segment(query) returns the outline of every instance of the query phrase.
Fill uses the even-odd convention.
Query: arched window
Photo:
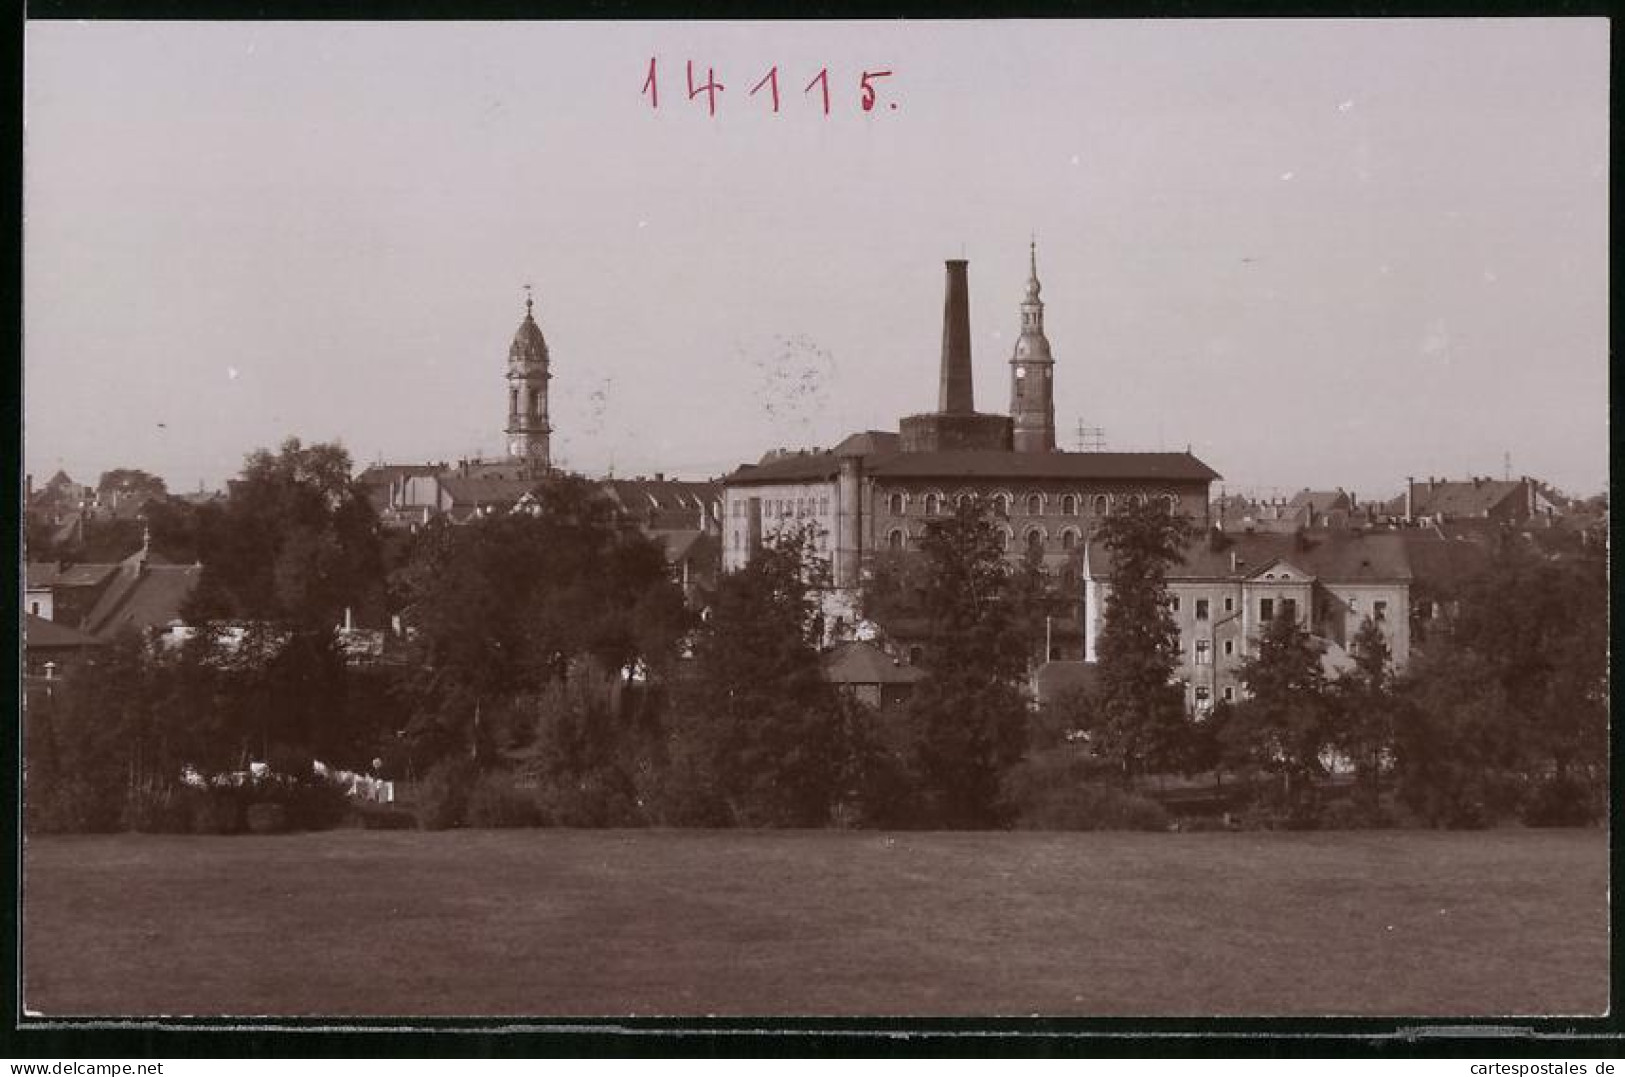
[[[888,534],[887,539],[889,551],[898,552],[903,551],[906,537],[905,532],[901,529],[892,529]]]
[[[925,515],[930,516],[938,515],[940,508],[940,499],[937,494],[931,493],[926,496],[924,506]]]
[[[1000,528],[998,533],[1000,549],[1004,551],[1008,551],[1011,539],[1011,534],[1008,529]]]
[[[1029,495],[1026,500],[1027,512],[1028,515],[1041,515],[1043,512],[1043,499],[1041,495],[1035,493]]]
[[[1108,514],[1110,502],[1108,496],[1104,494],[1099,494],[1094,497],[1093,502],[1093,512],[1097,515],[1103,516]]]
[[[892,515],[902,515],[904,512],[904,496],[900,493],[892,493],[888,500],[889,510]]]
[[[1063,515],[1070,516],[1074,516],[1078,515],[1078,499],[1076,495],[1072,494],[1065,494],[1061,500],[1061,510]]]
[[[994,513],[998,516],[1007,518],[1010,513],[1010,500],[1008,496],[1003,494],[998,494],[993,497],[991,502]]]
[[[1028,531],[1026,537],[1026,544],[1029,551],[1042,553],[1044,547],[1045,537],[1041,530],[1035,528]]]
[[[1177,515],[1181,508],[1181,504],[1180,499],[1177,494],[1171,493],[1164,495],[1169,515]]]
[[[1077,543],[1078,533],[1070,528],[1062,532],[1062,546],[1063,550],[1070,551],[1074,549]]]

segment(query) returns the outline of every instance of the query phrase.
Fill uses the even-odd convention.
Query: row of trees
[[[1597,818],[1604,804],[1607,706],[1606,559],[1599,548],[1577,547],[1566,556],[1551,558],[1509,535],[1482,570],[1440,600],[1447,614],[1403,675],[1396,675],[1383,632],[1368,619],[1352,640],[1354,668],[1333,679],[1324,669],[1321,646],[1285,609],[1263,632],[1256,651],[1242,666],[1243,700],[1205,716],[1188,714],[1174,673],[1180,661],[1178,633],[1169,609],[1165,575],[1190,536],[1186,523],[1155,510],[1130,507],[1108,519],[1101,537],[1112,556],[1111,597],[1101,638],[1098,688],[1067,700],[1047,722],[1052,745],[1058,732],[1082,732],[1090,754],[1126,785],[1152,775],[1226,774],[1254,785],[1259,799],[1289,825],[1313,825],[1324,818],[1326,782],[1334,769],[1354,772],[1354,822],[1393,818],[1383,790],[1397,791],[1399,805],[1421,822],[1452,826],[1481,826],[1513,814],[1535,823],[1578,823]]]
[[[560,477],[540,486],[538,510],[387,538],[338,446],[288,444],[253,454],[224,502],[191,507],[164,525],[175,542],[195,545],[205,568],[186,617],[211,629],[178,649],[156,652],[133,639],[29,709],[29,807],[35,825],[71,829],[140,823],[143,805],[169,796],[184,767],[227,773],[264,759],[285,775],[308,776],[313,761],[402,779],[419,789],[437,826],[465,821],[764,826],[868,825],[973,827],[1076,822],[1076,810],[1138,826],[1165,822],[1141,795],[1157,775],[1211,773],[1249,787],[1291,822],[1316,819],[1330,761],[1352,760],[1372,816],[1392,786],[1421,819],[1453,825],[1480,824],[1508,811],[1579,818],[1599,779],[1606,710],[1606,616],[1601,560],[1544,561],[1513,549],[1453,599],[1459,612],[1405,677],[1395,678],[1374,626],[1357,639],[1358,670],[1328,682],[1315,644],[1290,620],[1271,624],[1244,673],[1247,700],[1196,721],[1173,680],[1179,638],[1167,609],[1166,574],[1188,537],[1188,524],[1155,508],[1125,508],[1103,525],[1114,568],[1095,691],[1034,716],[1021,692],[1033,641],[1056,599],[1035,565],[1009,566],[991,521],[974,503],[932,525],[905,576],[879,574],[869,605],[905,609],[922,624],[924,680],[904,707],[877,713],[838,693],[822,674],[821,563],[809,534],[787,534],[716,585],[703,619],[693,615],[668,575],[662,551],[582,480]],[[412,631],[384,664],[348,664],[332,631],[349,610],[368,624],[398,613]]]

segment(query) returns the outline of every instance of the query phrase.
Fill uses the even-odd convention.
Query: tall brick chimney
[[[939,413],[967,414],[974,412],[968,292],[967,260],[947,260],[946,265],[946,279],[939,403]]]

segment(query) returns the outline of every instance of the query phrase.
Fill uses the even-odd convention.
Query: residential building
[[[1193,539],[1166,575],[1170,609],[1179,634],[1181,660],[1177,672],[1191,710],[1201,714],[1220,701],[1235,701],[1245,694],[1240,675],[1243,663],[1255,654],[1265,628],[1278,614],[1294,618],[1321,646],[1325,668],[1333,676],[1352,667],[1354,638],[1367,620],[1382,631],[1394,668],[1403,669],[1410,656],[1410,592],[1412,578],[1405,539],[1399,533],[1330,529],[1291,535],[1211,532]],[[1100,541],[1088,546],[1085,562],[1085,659],[1096,661],[1110,595],[1111,555]]]

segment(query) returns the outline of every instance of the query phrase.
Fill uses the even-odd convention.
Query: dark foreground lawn
[[[568,831],[345,832],[266,837],[119,836],[31,839],[25,853],[24,996],[29,1011],[53,1015],[843,1015],[1582,1014],[1607,1006],[1607,844],[1604,832],[1140,834]]]

